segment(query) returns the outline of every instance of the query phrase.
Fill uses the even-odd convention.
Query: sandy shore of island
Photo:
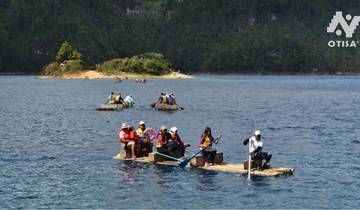
[[[174,73],[159,76],[155,75],[145,74],[123,73],[118,74],[114,75],[109,75],[103,74],[93,70],[86,70],[88,71],[84,71],[77,73],[67,73],[61,76],[40,76],[36,78],[43,79],[145,79],[143,78],[150,79],[178,79],[176,78],[183,79],[187,79],[194,78],[193,76],[179,73],[177,72],[172,72]]]

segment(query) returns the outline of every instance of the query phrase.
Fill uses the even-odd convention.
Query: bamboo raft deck
[[[224,162],[208,167],[199,166],[195,167],[193,166],[189,166],[187,167],[195,168],[203,170],[221,172],[230,173],[243,174],[247,174],[249,170],[245,170],[243,164],[233,163],[228,163]],[[252,169],[251,171],[251,175],[260,176],[270,176],[291,175],[296,170],[292,168],[282,167],[271,167],[266,169],[260,170]],[[178,167],[179,165],[177,161],[171,161],[165,160],[167,161],[156,162],[152,161],[149,157],[141,157],[143,158],[138,158],[132,161],[134,161],[142,163],[154,164],[172,166]],[[123,160],[133,160],[131,159],[124,159],[120,157],[120,154],[115,155],[112,159]]]
[[[162,103],[157,103],[154,108],[158,110],[169,111],[173,111],[178,110],[178,106],[175,104],[171,105]]]
[[[122,104],[103,104],[99,105],[97,108],[96,106],[96,110],[101,111],[115,111],[124,109],[126,107]]]

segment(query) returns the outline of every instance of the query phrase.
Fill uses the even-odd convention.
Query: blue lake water
[[[1,76],[0,84],[0,208],[195,208],[360,208],[360,77],[344,76],[202,76],[189,80],[150,80],[145,84],[137,84],[132,80],[116,83],[111,80],[42,80],[19,76]],[[119,151],[117,132],[122,122],[126,121],[135,125],[141,120],[147,121],[147,126],[157,128],[163,123],[169,126],[176,126],[183,139],[192,145],[191,150],[195,151],[201,133],[206,126],[211,126],[214,135],[223,134],[223,138],[217,149],[223,151],[225,160],[229,162],[241,162],[247,158],[246,147],[242,145],[242,140],[258,128],[262,131],[265,150],[273,154],[272,165],[292,167],[297,170],[293,176],[254,178],[249,182],[244,175],[210,172],[136,163],[132,161],[119,161],[111,158]],[[126,94],[132,93],[137,107],[120,112],[97,112],[94,107],[103,102],[110,91],[120,91]],[[174,92],[178,103],[186,109],[172,113],[166,113],[153,110],[148,105],[163,91]]]

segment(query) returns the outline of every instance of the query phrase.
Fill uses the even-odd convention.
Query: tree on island
[[[80,71],[84,69],[84,65],[82,60],[81,59],[82,56],[80,52],[76,51],[66,40],[61,46],[57,53],[57,54],[55,58],[55,62],[51,62],[51,63],[44,67],[41,74],[43,75],[54,76],[60,76],[64,74],[65,73],[75,73]]]
[[[81,60],[82,54],[77,51],[66,41],[65,41],[60,48],[57,53],[56,58],[55,58],[58,63],[61,63],[66,60]]]

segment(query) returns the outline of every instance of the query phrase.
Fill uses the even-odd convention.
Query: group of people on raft
[[[106,103],[105,101],[105,104],[123,104],[127,106],[132,107],[136,104],[135,103],[131,95],[126,96],[123,100],[123,98],[121,93],[114,94],[114,92],[110,92],[112,93],[108,96]]]
[[[131,158],[135,159],[139,156],[146,156],[152,151],[153,141],[157,141],[155,142],[157,153],[158,153],[176,158],[180,158],[184,157],[186,148],[191,146],[184,142],[181,138],[176,127],[172,127],[168,130],[166,126],[162,125],[157,133],[151,128],[146,129],[145,122],[141,120],[136,130],[127,123],[123,123],[118,134],[121,149],[126,151],[131,150]],[[213,166],[217,150],[213,148],[213,144],[219,144],[220,136],[216,138],[213,137],[210,127],[206,127],[201,135],[198,147],[201,149],[201,152],[204,157],[204,167]],[[259,130],[256,130],[252,136],[244,140],[243,144],[245,145],[250,144],[250,153],[252,160],[265,160],[263,167],[268,167],[272,156],[270,153],[264,152],[262,151],[263,145],[261,138],[261,134]],[[136,145],[140,145],[140,151],[146,151],[142,153],[136,150]]]
[[[121,93],[114,94],[114,92],[111,92],[106,101],[105,104],[123,104],[132,107],[136,104],[135,103],[131,95],[126,96],[123,100],[123,98]],[[172,105],[176,105],[176,101],[173,93],[161,93],[161,95],[158,100],[158,101],[154,103],[154,105],[157,103]]]
[[[164,93],[162,92],[157,102],[158,103],[171,105],[175,105],[176,103],[175,98],[173,93]]]

